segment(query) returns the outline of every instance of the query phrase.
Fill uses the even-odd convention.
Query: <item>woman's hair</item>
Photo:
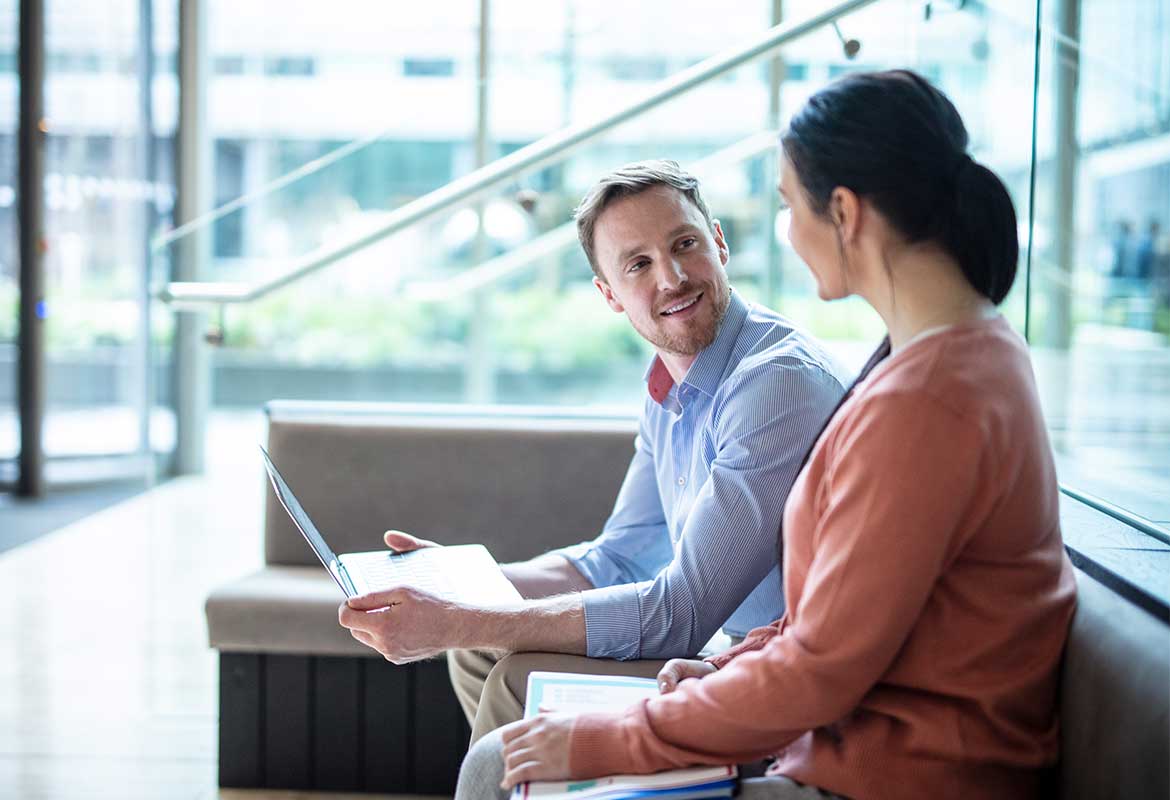
[[[834,188],[845,187],[870,202],[908,243],[934,242],[955,259],[972,286],[996,305],[1005,298],[1015,279],[1019,252],[1016,213],[1005,186],[994,173],[967,155],[968,134],[958,112],[948,98],[924,78],[909,70],[851,74],[834,82],[813,95],[791,121],[781,140],[782,149],[795,170],[815,212],[826,216]]]
[[[814,94],[793,118],[780,143],[795,170],[816,214],[827,215],[832,190],[842,186],[867,199],[909,243],[934,242],[957,261],[971,286],[997,305],[1005,298],[1014,281],[1019,253],[1016,213],[1009,195],[999,177],[967,155],[968,135],[959,114],[947,97],[922,77],[907,70],[848,75]],[[892,352],[889,337],[882,341],[827,419],[804,455],[802,469],[834,417],[856,387]],[[778,552],[782,557],[783,529],[778,535]]]

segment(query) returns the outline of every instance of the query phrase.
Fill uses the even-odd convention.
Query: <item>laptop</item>
[[[332,578],[346,596],[350,598],[399,585],[408,585],[449,601],[473,605],[491,605],[521,601],[522,597],[483,545],[462,545],[426,548],[402,554],[387,550],[336,555],[326,542],[278,471],[265,449],[261,447],[266,469],[278,499]]]

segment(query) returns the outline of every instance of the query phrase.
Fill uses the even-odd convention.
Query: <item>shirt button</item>
[[[686,482],[686,480],[685,476],[679,476],[677,480],[678,485],[680,486],[684,486]]]

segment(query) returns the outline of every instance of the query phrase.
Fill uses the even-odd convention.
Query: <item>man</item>
[[[695,179],[668,160],[629,165],[602,178],[587,194],[576,213],[578,236],[595,274],[594,283],[611,310],[623,314],[657,352],[646,376],[648,395],[641,415],[634,456],[608,522],[597,539],[502,568],[526,600],[511,608],[462,608],[404,586],[353,599],[339,609],[340,621],[355,637],[397,663],[448,651],[454,689],[473,726],[472,741],[498,726],[520,718],[528,673],[534,669],[655,675],[666,658],[695,655],[721,626],[734,639],[779,617],[784,609],[775,546],[783,505],[809,445],[843,393],[842,382],[822,348],[774,312],[748,304],[729,288],[725,268],[730,254],[719,222],[711,218]],[[434,545],[399,532],[387,532],[386,544],[399,551]]]

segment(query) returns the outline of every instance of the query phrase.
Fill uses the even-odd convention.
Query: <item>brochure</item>
[[[635,800],[641,798],[662,798],[666,800],[695,800],[730,797],[734,792],[737,767],[731,765],[680,769],[646,775],[618,775],[571,782],[533,782],[517,786],[513,791],[512,800]],[[531,717],[543,711],[574,713],[609,710],[622,710],[659,692],[655,680],[644,678],[548,672],[533,672],[529,678],[524,716]]]

